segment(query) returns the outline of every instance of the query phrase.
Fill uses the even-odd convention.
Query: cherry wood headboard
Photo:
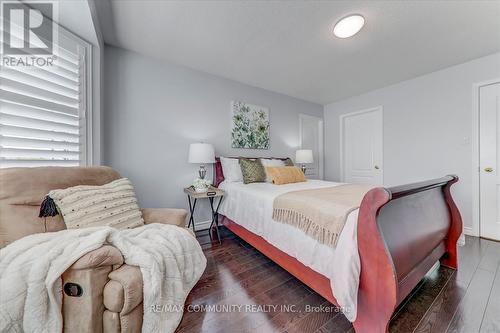
[[[222,167],[220,159],[220,157],[216,157],[215,159],[214,174],[214,184],[217,188],[221,182],[225,180]],[[276,159],[285,160],[289,157],[243,157],[239,156],[241,157],[227,157],[230,158],[246,158],[255,159],[259,158],[268,159]]]

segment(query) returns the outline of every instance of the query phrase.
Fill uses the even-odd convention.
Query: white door
[[[377,107],[372,109],[341,115],[340,120],[340,139],[341,173],[342,181],[349,183],[359,183],[383,185],[383,126],[382,107]]]
[[[480,236],[492,239],[500,240],[500,174],[499,170],[500,162],[500,83],[497,83],[481,87],[479,91],[480,148]]]
[[[300,114],[299,117],[300,149],[311,149],[313,152],[313,163],[306,165],[306,174],[307,178],[316,179],[323,179],[323,120],[324,119],[312,116]]]

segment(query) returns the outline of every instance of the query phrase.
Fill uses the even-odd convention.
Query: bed
[[[340,183],[311,180],[304,183],[277,185],[266,183],[243,184],[225,182],[221,164],[217,157],[215,167],[215,185],[226,191],[225,199],[220,208],[220,222],[237,235],[296,277],[330,302],[340,307],[348,319],[352,321],[356,332],[386,332],[393,312],[438,260],[445,266],[457,269],[457,258],[456,243],[462,231],[462,218],[451,196],[450,187],[459,180],[455,175],[423,182],[390,188],[377,187],[371,190],[364,196],[360,208],[350,213],[335,248],[320,244],[297,228],[272,220],[272,200],[279,195],[291,191],[336,186]]]

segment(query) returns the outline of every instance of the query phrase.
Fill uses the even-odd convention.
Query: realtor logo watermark
[[[56,1],[24,1],[21,3],[18,1],[1,0],[1,6],[2,28],[1,40],[2,50],[2,65],[7,66],[16,66],[35,67],[52,66],[56,58],[54,50],[57,44],[58,34],[57,26],[53,21],[57,14],[58,4]]]
[[[351,312],[351,307],[338,307],[332,304],[330,305],[322,305],[316,306],[307,304],[304,306],[300,306],[293,304],[191,304],[187,305],[179,304],[170,304],[154,304],[149,307],[150,311],[154,313],[189,312],[202,312],[225,313],[235,312],[244,313],[269,313],[280,312],[295,313],[304,312],[308,313],[312,312],[321,313],[342,313],[346,314]]]

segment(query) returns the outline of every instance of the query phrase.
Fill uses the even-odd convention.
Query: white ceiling
[[[238,1],[112,1],[96,1],[106,43],[276,92],[323,104],[355,95],[476,58],[500,51],[500,1]],[[361,13],[366,19],[366,24],[359,34],[349,39],[337,39],[331,32],[333,23],[350,13]]]

